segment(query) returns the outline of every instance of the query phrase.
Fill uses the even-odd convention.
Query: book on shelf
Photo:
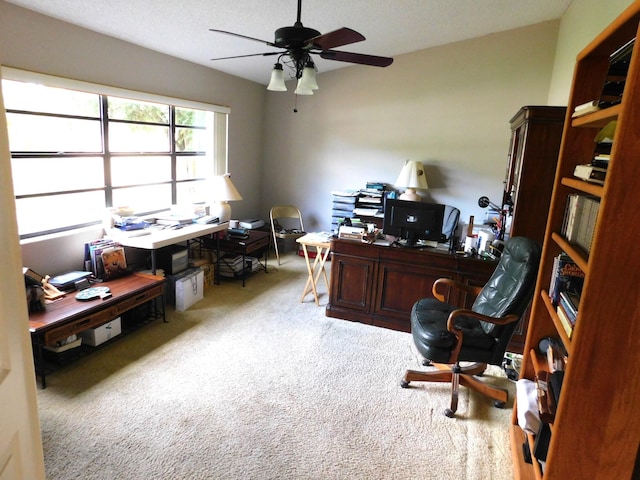
[[[582,291],[585,274],[573,260],[564,252],[554,258],[549,293],[550,298],[554,306],[559,305],[560,293],[564,291],[572,293],[579,297]]]
[[[557,314],[561,324],[565,331],[568,337],[571,338],[574,327],[562,305],[558,305],[556,309]]]
[[[593,196],[575,193],[568,196],[561,232],[565,239],[569,242],[577,245],[588,253],[590,253],[600,202],[598,198]]]
[[[574,293],[569,292],[565,291],[560,291],[559,303],[564,309],[568,317],[572,324],[574,324],[577,317],[579,302],[579,296]]]
[[[604,181],[606,176],[607,170],[606,168],[599,167],[592,164],[585,164],[583,165],[576,165],[574,172],[574,176],[583,180],[601,185],[604,185]],[[596,158],[594,156],[594,161]]]

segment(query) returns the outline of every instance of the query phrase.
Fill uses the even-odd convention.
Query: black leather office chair
[[[523,237],[514,237],[508,241],[496,269],[486,285],[482,288],[461,284],[449,279],[438,279],[433,286],[433,298],[422,299],[414,304],[411,314],[412,336],[418,351],[427,361],[423,364],[436,366],[437,370],[429,371],[407,370],[401,383],[401,387],[408,387],[411,381],[451,382],[451,407],[445,410],[445,416],[453,417],[457,409],[459,383],[494,398],[494,406],[503,407],[508,399],[506,391],[483,382],[474,376],[484,372],[488,364],[501,366],[505,351],[518,321],[532,299],[541,253],[540,244]],[[447,303],[443,291],[453,288],[477,296],[471,309],[460,309]],[[470,365],[461,366],[460,362],[477,362]]]

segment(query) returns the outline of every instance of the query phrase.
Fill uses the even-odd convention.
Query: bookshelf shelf
[[[572,119],[572,126],[575,127],[602,128],[611,121],[617,119],[621,110],[621,105],[614,105],[614,106],[604,109],[576,118]]]
[[[561,178],[561,184],[587,194],[596,196],[600,198],[602,197],[604,189],[602,186],[595,184],[589,183],[585,181],[579,179],[571,178]]]
[[[571,350],[571,340],[564,329],[561,322],[551,301],[547,292],[542,289],[541,294],[542,300],[547,310],[549,316],[552,320],[554,325],[557,332],[556,336],[559,336],[564,346],[569,354]],[[536,362],[533,362],[535,371],[538,372],[539,370],[536,366]]]
[[[541,339],[551,336],[560,339],[568,353],[561,396],[554,417],[546,460],[543,465],[534,457],[531,465],[523,460],[523,442],[530,446],[536,439],[527,437],[517,424],[517,404],[514,409],[510,431],[515,478],[554,480],[570,478],[608,479],[613,478],[640,478],[638,447],[640,443],[640,420],[634,400],[640,396],[637,367],[640,363],[640,314],[635,286],[640,282],[640,250],[633,247],[639,232],[634,220],[640,210],[640,190],[635,185],[640,175],[640,164],[637,160],[640,143],[640,49],[634,40],[640,31],[640,0],[636,0],[577,56],[556,174],[545,234],[540,268],[525,346],[520,378],[533,380],[547,365],[537,348]],[[585,275],[575,327],[569,339],[548,293],[556,259],[561,252],[567,253]],[[568,198],[578,192],[601,198],[589,254],[566,240],[562,234]],[[572,177],[576,165],[586,164],[593,159],[596,146],[594,139],[597,130],[616,119],[615,136],[604,186],[594,185]],[[576,118],[570,118],[574,108],[600,96],[609,71],[618,70],[617,55],[632,43],[630,58],[627,49],[625,60],[629,60],[620,104]]]
[[[580,249],[571,244],[564,238],[559,234],[554,232],[551,237],[554,242],[566,253],[573,259],[582,271],[587,275],[589,267],[586,254]]]

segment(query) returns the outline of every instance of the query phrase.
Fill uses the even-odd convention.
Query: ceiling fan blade
[[[218,33],[221,33],[238,37],[246,39],[263,43],[270,46],[275,46],[275,44],[271,42],[256,38],[236,33],[223,30],[215,29],[209,29],[210,31]]]
[[[364,36],[356,31],[346,27],[344,27],[337,30],[321,35],[310,40],[314,49],[327,50],[333,48],[358,42],[365,40]]]
[[[349,52],[328,50],[326,51],[320,52],[320,56],[325,59],[345,62],[361,64],[373,66],[384,67],[391,65],[393,62],[393,58]]]
[[[264,52],[266,53],[261,53],[242,55],[235,56],[221,57],[209,59],[213,61],[218,60],[220,60],[232,59],[259,56],[266,56],[279,55],[284,53],[286,52]]]

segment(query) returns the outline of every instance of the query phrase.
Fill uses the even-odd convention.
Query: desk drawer
[[[43,337],[44,345],[52,345],[59,341],[67,338],[72,335],[76,334],[87,329],[95,327],[110,321],[118,316],[117,308],[114,306],[87,316],[82,317],[59,327],[53,329],[44,333]]]
[[[140,293],[120,302],[112,307],[117,310],[114,316],[119,316],[124,313],[157,297],[163,295],[164,290],[164,285],[159,285]]]

